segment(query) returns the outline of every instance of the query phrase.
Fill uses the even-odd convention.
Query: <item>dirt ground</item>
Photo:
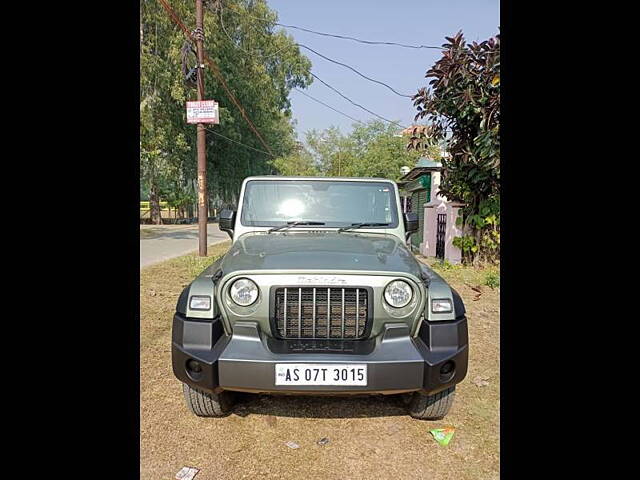
[[[179,293],[203,267],[228,248],[229,241],[210,247],[210,258],[205,262],[191,255],[170,260],[141,270],[141,358],[141,460],[140,471],[142,480],[170,480],[185,465],[200,469],[194,480],[255,478],[274,479],[443,479],[448,478],[497,480],[499,475],[499,288],[480,287],[481,295],[471,288],[482,284],[485,271],[458,267],[439,271],[463,297],[468,313],[470,347],[468,375],[457,387],[455,402],[449,415],[442,421],[419,421],[408,416],[399,398],[395,396],[330,398],[240,395],[232,415],[220,419],[195,417],[185,407],[181,384],[172,373],[170,353],[172,316]],[[456,429],[452,442],[445,448],[436,443],[428,430],[451,425]],[[330,442],[322,447],[316,443],[325,436]],[[299,448],[291,449],[285,445],[290,441],[297,443]]]

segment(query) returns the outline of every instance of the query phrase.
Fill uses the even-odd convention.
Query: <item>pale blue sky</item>
[[[451,36],[461,29],[468,41],[483,40],[499,33],[499,0],[442,0],[404,1],[330,0],[316,1],[268,0],[268,5],[278,13],[280,23],[289,24],[323,32],[356,37],[367,40],[388,41],[409,44],[442,45],[445,36]],[[352,66],[367,76],[385,82],[402,94],[412,94],[428,82],[423,76],[441,55],[438,50],[401,48],[394,46],[371,46],[351,41],[325,37],[292,29],[286,29],[295,39],[324,55]],[[371,82],[343,67],[330,62],[305,49],[300,50],[313,62],[312,71],[354,101],[388,119],[398,121],[404,125],[411,125],[416,112],[410,99],[397,96],[385,87]],[[317,103],[294,90],[290,95],[299,138],[303,140],[305,131],[315,129],[321,130],[335,124],[345,133],[350,131],[353,121]],[[307,93],[357,119],[367,121],[376,117],[351,104],[315,79]]]

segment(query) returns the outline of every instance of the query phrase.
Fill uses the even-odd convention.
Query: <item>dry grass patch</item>
[[[173,376],[170,357],[171,323],[177,299],[183,288],[231,244],[227,242],[210,247],[210,256],[204,260],[192,254],[141,269],[141,479],[171,479],[182,466],[193,466],[202,469],[195,479],[288,478],[323,479],[418,478],[499,479],[499,290],[484,286],[480,299],[473,301],[477,293],[473,289],[486,273],[481,271],[439,271],[461,294],[468,309],[470,344],[470,362],[468,377],[458,386],[456,400],[451,412],[443,421],[431,422],[415,420],[407,416],[399,399],[394,397],[331,398],[240,395],[234,412],[228,417],[217,419],[198,418],[190,414],[184,404],[180,382]],[[440,447],[428,433],[429,429],[450,425],[457,429],[449,447]],[[284,445],[289,441],[297,442],[301,447],[293,451]],[[329,438],[328,445],[320,446],[316,442],[323,437]]]

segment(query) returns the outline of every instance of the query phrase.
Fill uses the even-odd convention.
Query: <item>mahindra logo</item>
[[[297,281],[298,284],[305,284],[328,285],[344,285],[347,283],[345,279],[334,276],[329,276],[319,275],[317,276],[298,276]]]

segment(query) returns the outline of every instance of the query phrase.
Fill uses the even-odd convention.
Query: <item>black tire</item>
[[[409,413],[413,418],[431,420],[439,420],[446,416],[452,406],[455,396],[455,385],[447,389],[432,395],[428,395],[421,392],[415,392],[409,406]]]
[[[183,390],[187,406],[192,413],[201,417],[221,417],[225,416],[232,410],[233,404],[232,392],[224,391],[219,394],[204,392],[195,389],[188,385],[183,383]]]

